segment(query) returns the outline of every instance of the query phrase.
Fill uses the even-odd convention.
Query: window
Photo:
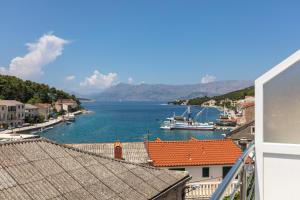
[[[202,170],[202,177],[209,177],[209,167],[203,167]]]
[[[223,177],[224,179],[226,175],[227,175],[231,168],[231,166],[225,166],[227,167],[223,167]]]
[[[181,171],[185,171],[185,168],[169,168],[169,170],[174,170]]]

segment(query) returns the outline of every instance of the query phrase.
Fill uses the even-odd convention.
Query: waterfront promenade
[[[1,134],[6,134],[19,133],[26,132],[39,129],[48,127],[54,125],[55,125],[64,121],[64,117],[62,116],[60,116],[55,119],[52,119],[46,122],[41,123],[25,127],[11,129],[9,130],[0,131],[0,137],[1,139]],[[83,111],[79,110],[80,111],[77,111],[69,114],[77,115],[83,113]]]
[[[1,131],[0,134],[9,134],[14,133],[25,132],[37,129],[48,127],[59,123],[63,121],[63,119],[60,115],[57,119],[53,119],[46,122],[41,123],[30,126],[18,128],[16,128],[8,130]]]

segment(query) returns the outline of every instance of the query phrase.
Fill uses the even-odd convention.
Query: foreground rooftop
[[[144,142],[122,142],[123,158],[124,160],[135,163],[147,163],[149,159],[146,147],[145,146]],[[114,158],[114,143],[86,143],[82,144],[68,144],[71,146],[82,150],[85,151],[97,154],[107,157],[112,158]]]
[[[187,172],[171,171],[153,168],[119,160],[112,159],[63,145],[42,138],[37,139],[9,142],[0,144],[0,199],[31,199],[68,199],[72,200],[81,199],[136,199],[140,200],[145,199],[155,199],[169,192],[174,187],[178,185],[183,184],[190,178]]]

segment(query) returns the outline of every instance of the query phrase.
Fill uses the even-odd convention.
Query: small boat
[[[66,121],[66,124],[69,125],[73,123],[73,122],[70,121]]]
[[[166,120],[161,124],[160,128],[166,130],[195,130],[210,131],[215,129],[215,126],[213,122],[208,122],[202,123],[195,120],[195,118],[196,118],[202,114],[202,112],[207,108],[203,108],[200,112],[199,111],[196,115],[193,120],[190,116],[191,112],[190,107],[189,105],[187,109],[181,116],[176,116],[175,113],[173,117],[166,118]],[[186,114],[188,114],[188,117],[185,117]]]
[[[68,121],[75,121],[75,115],[70,113],[69,112],[66,116],[65,114],[65,120]]]
[[[31,134],[35,134],[39,133],[53,129],[53,127],[41,127],[41,128],[35,131],[32,131]]]

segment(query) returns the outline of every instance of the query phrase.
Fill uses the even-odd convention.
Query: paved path
[[[15,128],[11,130],[8,130],[0,131],[0,134],[8,134],[20,132],[28,131],[37,129],[46,127],[60,123],[63,120],[62,117],[58,117],[57,119],[50,120],[47,122],[42,123],[33,125],[31,126],[19,128]]]

